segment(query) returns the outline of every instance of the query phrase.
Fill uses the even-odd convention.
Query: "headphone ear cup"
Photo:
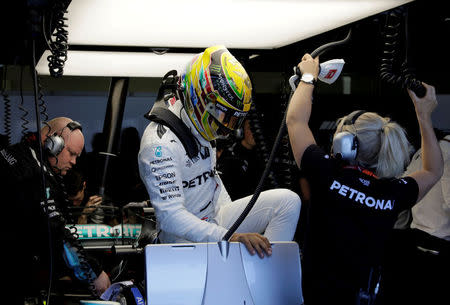
[[[47,137],[44,142],[44,151],[48,153],[50,155],[56,157],[64,148],[65,142],[64,144],[64,139],[60,136],[56,135],[52,135]]]
[[[349,132],[338,132],[333,139],[332,150],[333,155],[337,157],[348,161],[352,161],[356,159],[358,150],[358,141],[357,137],[353,134]]]

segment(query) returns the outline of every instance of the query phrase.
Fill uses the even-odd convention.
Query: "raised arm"
[[[293,153],[297,166],[300,167],[302,157],[304,152],[309,145],[316,143],[308,124],[311,113],[312,103],[312,94],[315,86],[301,81],[298,86],[291,99],[286,116],[286,123]],[[319,72],[319,62],[318,58],[313,59],[310,54],[305,54],[298,66],[302,74],[308,73],[313,75],[316,80]]]
[[[431,118],[431,114],[437,105],[437,101],[434,87],[423,83],[427,90],[426,95],[422,98],[418,98],[413,91],[408,90],[409,95],[413,101],[420,130],[421,136],[422,164],[422,169],[409,175],[414,178],[418,184],[419,188],[419,193],[417,201],[421,200],[426,194],[441,177],[443,173],[443,160],[442,153],[434,132]]]

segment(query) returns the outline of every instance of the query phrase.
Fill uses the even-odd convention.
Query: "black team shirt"
[[[310,183],[312,196],[307,223],[306,242],[303,251],[303,259],[302,263],[305,303],[314,304],[324,304],[331,302],[338,304],[353,304],[354,300],[360,289],[367,288],[370,270],[381,265],[384,253],[384,245],[397,218],[399,212],[410,207],[416,203],[418,192],[418,186],[414,179],[410,177],[386,179],[379,179],[369,170],[359,167],[346,166],[326,153],[316,145],[311,145],[306,149],[301,163],[301,167]]]

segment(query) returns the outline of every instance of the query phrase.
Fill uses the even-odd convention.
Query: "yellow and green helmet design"
[[[246,71],[236,58],[223,46],[214,46],[208,48],[203,52],[194,57],[188,64],[182,79],[184,97],[184,104],[186,111],[192,122],[198,131],[206,140],[211,141],[222,136],[225,136],[234,130],[238,129],[242,124],[250,108],[252,100],[252,88],[250,79]]]

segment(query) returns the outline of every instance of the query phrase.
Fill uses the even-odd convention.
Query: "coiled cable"
[[[20,70],[19,90],[21,99],[20,103],[18,107],[22,114],[20,117],[22,124],[21,123],[22,131],[21,129],[22,136],[25,136],[28,132],[28,125],[30,121],[27,118],[29,112],[25,106],[24,104],[23,87],[23,65]]]
[[[384,35],[384,45],[380,68],[380,79],[396,86],[400,86],[402,89],[407,88],[415,92],[415,93],[419,98],[425,96],[426,92],[426,89],[419,80],[416,79],[408,65],[408,12],[403,7],[398,9],[393,10],[387,15],[386,19]],[[399,48],[400,28],[403,24],[404,28],[405,48],[405,59],[400,68],[400,74],[394,74],[394,68],[396,61],[397,53]]]
[[[279,158],[275,161],[277,165],[277,173],[282,186],[288,188],[294,188],[294,174],[297,169],[297,165],[295,163],[290,145],[289,138],[288,134],[286,132],[281,140],[281,146],[278,154]],[[283,113],[287,111],[287,107],[289,102],[289,90],[290,86],[285,77],[281,84],[281,104]]]
[[[83,247],[81,245],[78,240],[79,235],[75,226],[71,226],[70,230],[66,230],[64,247],[65,249],[65,255],[64,257],[68,266],[73,269],[75,276],[80,280],[88,284],[88,288],[92,295],[97,295],[95,290],[95,286],[94,282],[96,278],[96,276],[93,271],[92,268],[86,258]],[[70,259],[74,257],[75,263]]]
[[[41,80],[38,75],[37,79],[38,93],[39,106],[40,112],[40,113],[44,122],[47,122],[49,118],[47,111],[47,107],[45,103],[44,97],[43,88],[41,84]]]
[[[97,276],[94,274],[90,265],[86,258],[83,247],[78,240],[79,236],[78,230],[75,224],[72,224],[66,227],[66,221],[63,216],[60,219],[61,223],[61,227],[65,227],[64,234],[64,244],[65,256],[64,258],[68,266],[73,269],[75,276],[81,281],[87,282],[88,288],[92,295],[96,295],[94,282]],[[65,185],[63,179],[59,179],[59,183],[62,191],[66,200],[65,205],[69,206],[68,196]],[[77,264],[73,263],[77,260]],[[74,259],[70,260],[72,256]]]
[[[68,32],[66,29],[68,25],[64,22],[68,19],[63,15],[67,12],[66,8],[70,2],[70,0],[61,0],[59,1],[55,1],[54,8],[56,20],[55,33],[50,38],[49,42],[46,37],[45,39],[49,45],[51,54],[47,57],[50,75],[57,78],[63,76],[63,70],[65,63],[67,59],[68,43]],[[43,25],[45,28],[45,20],[43,17]],[[50,39],[54,35],[55,40]]]
[[[1,89],[1,93],[3,97],[4,103],[4,129],[7,141],[7,145],[11,144],[11,134],[12,130],[11,125],[11,101],[8,94],[7,95],[6,86],[6,82],[7,70],[6,65],[3,70],[2,81]]]
[[[261,122],[263,118],[256,109],[255,103],[252,103],[250,110],[247,116],[250,124],[250,129],[253,135],[254,139],[256,143],[256,151],[261,160],[265,161],[266,165],[269,159],[268,147],[262,126]],[[272,170],[270,170],[267,177],[268,181],[268,186],[275,188],[279,186],[276,178]]]
[[[77,240],[79,239],[78,229],[77,229],[76,225],[72,224],[67,227],[71,234],[71,237]]]

